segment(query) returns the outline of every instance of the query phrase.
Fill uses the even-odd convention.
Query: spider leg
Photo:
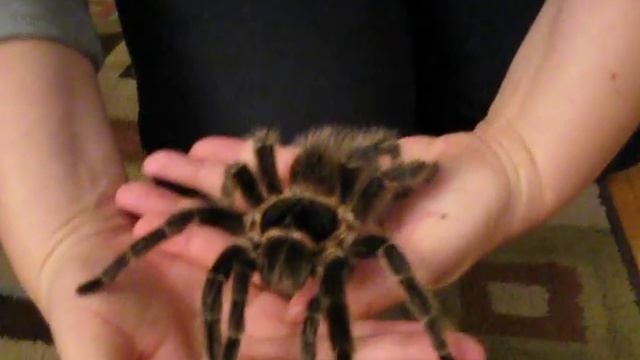
[[[389,201],[395,197],[405,195],[419,185],[433,178],[437,171],[437,165],[419,161],[412,161],[410,162],[397,164],[368,179],[361,188],[352,203],[352,210],[357,219],[364,222],[376,217],[379,212],[386,207]]]
[[[222,187],[222,196],[229,204],[233,204],[233,196],[238,189],[249,205],[253,207],[257,207],[264,202],[265,197],[254,174],[245,163],[235,163],[228,166],[225,172],[225,178]]]
[[[335,157],[325,149],[318,146],[303,149],[296,157],[291,166],[290,175],[291,184],[303,184],[311,188],[313,192],[329,196],[333,196],[338,193],[339,181],[339,164]]]
[[[340,189],[339,196],[341,203],[345,204],[353,200],[355,194],[358,189],[359,181],[365,174],[370,173],[379,166],[379,158],[386,155],[390,157],[393,164],[400,160],[400,149],[397,140],[394,136],[389,135],[378,141],[372,144],[357,147],[351,150],[347,157],[346,161],[340,164]]]
[[[325,268],[325,270],[321,284],[322,295],[326,297],[325,315],[327,320],[330,340],[337,360],[346,360],[352,358],[353,344],[348,309],[346,304],[345,287],[345,275],[347,267],[347,260],[343,257],[337,257],[330,261]]]
[[[232,245],[222,252],[208,273],[202,295],[202,304],[204,316],[205,337],[208,356],[211,360],[221,359],[230,360],[236,358],[244,325],[244,312],[250,277],[255,268],[255,262],[246,248],[240,245]],[[224,285],[231,275],[233,270],[234,275],[231,313],[229,319],[229,336],[223,349],[220,323],[222,306],[222,293]]]
[[[253,138],[255,155],[259,174],[264,184],[267,193],[273,195],[282,194],[282,186],[277,171],[276,162],[274,152],[274,148],[277,144],[278,140],[278,134],[274,130],[268,129],[267,129],[254,133]]]
[[[243,232],[243,215],[233,210],[214,205],[210,205],[205,207],[194,208],[182,211],[170,216],[164,225],[149,233],[136,241],[124,252],[115,259],[103,270],[99,276],[84,283],[77,288],[77,293],[81,295],[97,292],[107,284],[115,280],[118,274],[135,259],[145,254],[163,241],[182,231],[191,223],[195,221],[205,224],[219,227],[233,234],[237,234]]]
[[[348,310],[346,303],[345,288],[345,277],[348,266],[347,259],[343,256],[336,256],[327,262],[322,277],[320,285],[320,306],[323,308],[326,319],[329,332],[329,337],[336,360],[347,360],[352,359],[353,349],[353,343]],[[311,325],[309,330],[312,330]]]
[[[369,179],[366,182],[362,187],[352,203],[351,209],[355,217],[363,223],[374,217],[380,210],[384,208],[386,201],[390,194],[389,187],[381,176],[374,176]]]
[[[354,148],[348,155],[347,160],[349,163],[366,164],[376,164],[381,156],[388,155],[394,163],[400,158],[400,147],[396,137],[389,136],[374,143]]]
[[[194,189],[186,187],[164,180],[153,178],[153,182],[158,185],[170,191],[186,197],[203,200],[205,203],[213,201],[211,197],[204,193]]]
[[[246,258],[241,261],[237,261],[234,270],[234,276],[232,302],[228,326],[228,337],[225,343],[223,351],[223,360],[235,360],[237,357],[241,339],[244,331],[245,321],[245,310],[251,276],[256,268],[256,264],[254,260],[250,258]]]
[[[339,177],[340,181],[339,186],[339,197],[340,203],[345,204],[349,203],[352,201],[356,191],[360,177],[362,176],[363,170],[361,166],[353,166],[342,163],[339,169]]]
[[[320,297],[317,295],[310,300],[307,309],[307,313],[303,322],[302,345],[301,349],[302,351],[302,360],[315,360],[316,356],[316,347],[317,333],[322,309]]]
[[[419,160],[415,160],[404,163],[400,163],[392,166],[382,172],[381,175],[385,180],[394,185],[394,197],[406,195],[413,189],[420,184],[430,181],[435,176],[438,171],[438,167],[437,163],[428,163]]]
[[[372,234],[361,236],[354,240],[347,250],[348,255],[359,258],[369,258],[378,255],[390,271],[396,278],[402,287],[406,294],[408,304],[414,315],[423,325],[432,339],[433,345],[442,360],[454,360],[443,337],[442,325],[436,311],[436,302],[426,294],[418,283],[413,274],[410,266],[405,257],[394,244],[389,241],[385,236]]]

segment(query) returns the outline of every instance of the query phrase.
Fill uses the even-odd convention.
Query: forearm
[[[99,221],[96,214],[102,211],[112,211],[112,196],[118,185],[124,181],[124,175],[103,108],[94,70],[90,62],[77,52],[51,42],[32,40],[0,41],[0,151],[0,239],[22,283],[30,294],[37,298],[47,261],[67,237],[94,230],[89,224]]]
[[[502,158],[514,185],[514,227],[508,232],[515,234],[545,219],[592,181],[619,149],[637,126],[640,116],[640,19],[640,2],[624,0],[603,0],[586,2],[578,0],[553,0],[546,3],[515,58],[486,119],[475,130]]]

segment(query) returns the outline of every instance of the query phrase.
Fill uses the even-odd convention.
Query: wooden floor
[[[619,222],[625,237],[628,243],[636,264],[640,264],[640,164],[629,169],[610,175],[606,181],[606,185]]]

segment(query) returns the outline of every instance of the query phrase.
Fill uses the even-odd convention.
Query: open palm
[[[419,277],[429,284],[451,279],[492,245],[484,239],[495,240],[499,229],[487,218],[497,218],[508,197],[501,191],[491,194],[492,189],[505,189],[504,184],[495,184],[496,180],[505,181],[499,163],[492,164],[487,170],[487,163],[496,159],[482,159],[489,151],[479,152],[468,136],[462,135],[448,139],[449,144],[440,150],[433,138],[409,138],[403,140],[403,154],[406,159],[417,158],[432,160],[437,156],[444,172],[432,186],[426,187],[410,200],[399,205],[388,223],[392,235],[409,255],[414,266]],[[199,190],[213,196],[218,196],[225,166],[234,161],[252,162],[250,146],[243,140],[214,137],[200,141],[188,155],[165,151],[154,154],[145,162],[144,171],[148,175]],[[314,289],[310,286],[294,298],[289,305],[276,296],[254,289],[248,309],[246,331],[241,352],[243,358],[297,358],[299,325],[295,322],[303,315],[305,306]],[[354,325],[359,357],[369,359],[382,358],[415,359],[435,358],[420,327],[409,322],[386,322],[363,320]],[[191,204],[192,200],[187,200],[147,182],[136,182],[125,185],[118,193],[118,204],[125,209],[142,216],[135,229],[136,235],[141,235],[160,224],[169,214]],[[364,319],[403,298],[395,283],[376,262],[368,261],[357,267],[355,276],[350,283],[350,300],[353,316]],[[163,246],[163,252],[189,260],[202,269],[198,277],[200,285],[206,269],[231,239],[218,230],[200,227],[192,227]],[[482,359],[484,355],[478,345],[468,338],[458,334],[449,337],[455,355],[462,359]],[[477,158],[468,160],[471,165],[476,164],[473,177],[474,187],[466,188],[456,182],[453,164],[460,164],[459,169],[468,170],[470,165],[463,165],[465,151]],[[278,155],[278,166],[284,178],[295,150],[283,148]],[[486,216],[487,207],[481,203],[494,204],[494,210]],[[473,199],[479,210],[469,209],[469,199]],[[451,158],[448,164],[443,155]],[[459,191],[448,191],[452,186]],[[483,215],[481,220],[474,213]],[[197,313],[192,319],[198,319]]]
[[[132,240],[124,231],[113,231],[91,239],[62,246],[50,260],[46,278],[50,281],[43,290],[49,295],[45,312],[52,327],[56,343],[63,359],[203,359],[202,322],[200,307],[201,290],[207,268],[197,262],[170,250],[160,248],[133,264],[102,292],[80,298],[73,290],[81,281],[93,275]],[[300,326],[285,322],[286,301],[270,293],[261,291],[254,287],[251,291],[247,313],[248,326],[243,342],[242,357],[250,359],[298,359]],[[363,350],[358,357],[364,359],[388,359],[384,352],[401,355],[401,359],[417,359],[434,358],[420,326],[414,323],[401,321],[391,322],[361,321],[353,325],[356,342]],[[213,257],[224,247],[225,239],[210,232],[207,237],[215,246],[211,248]],[[321,359],[329,356],[329,344],[322,337],[319,344]],[[423,344],[408,351],[402,347],[408,340]],[[197,236],[203,236],[207,230],[197,229]],[[466,341],[464,337],[453,335],[454,340]],[[193,235],[187,231],[180,242]]]

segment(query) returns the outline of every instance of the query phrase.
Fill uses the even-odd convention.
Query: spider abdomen
[[[290,233],[285,232],[264,239],[264,243],[258,253],[258,270],[262,280],[265,285],[274,292],[282,296],[287,297],[292,295],[303,286],[305,282],[313,273],[315,267],[316,253],[309,242],[299,238],[300,233]]]

